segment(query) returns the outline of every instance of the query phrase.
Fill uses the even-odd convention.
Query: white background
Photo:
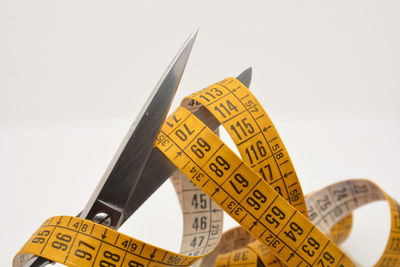
[[[348,178],[363,177],[372,179],[400,201],[399,163],[400,135],[400,21],[398,1],[275,1],[128,1],[15,1],[1,0],[0,5],[0,195],[2,215],[0,222],[0,266],[9,266],[13,256],[42,221],[53,215],[74,215],[82,209],[139,109],[160,76],[189,33],[198,25],[200,31],[175,101],[175,107],[181,98],[222,78],[236,75],[249,66],[253,66],[253,80],[251,89],[264,105],[274,121],[291,155],[305,192],[310,192],[334,182]],[[182,224],[177,198],[168,181],[121,230],[126,233],[159,246],[178,251]],[[355,260],[366,266],[371,266],[385,246],[389,222],[388,207],[382,201],[356,212],[355,232],[343,247]],[[236,224],[228,219],[226,229]]]

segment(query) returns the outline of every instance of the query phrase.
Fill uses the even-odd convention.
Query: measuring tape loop
[[[352,213],[355,209],[375,201],[382,200],[386,200],[389,204],[391,216],[391,226],[390,233],[385,250],[375,265],[376,266],[400,266],[400,247],[399,232],[400,228],[399,211],[399,204],[395,201],[380,188],[370,181],[362,179],[353,179],[334,184],[312,194],[306,198],[310,220],[323,232],[328,235],[335,243],[339,243],[346,239],[351,230],[352,224]],[[258,266],[250,264],[251,260],[244,260],[238,256],[242,251],[237,249],[218,256],[216,266]],[[262,249],[254,247],[254,242],[243,245],[254,249],[252,253],[258,257],[263,263],[267,262],[266,266],[281,266],[270,253],[262,253]],[[222,242],[226,241],[223,236]],[[223,247],[223,244],[218,245]],[[245,235],[245,233],[240,234]]]
[[[213,252],[207,255],[203,258],[203,262],[215,262],[217,267],[230,266],[250,266],[254,267],[267,266],[271,267],[274,266],[278,267],[280,266],[284,266],[279,259],[274,256],[266,247],[259,242],[254,240],[249,233],[240,227],[237,227],[225,232],[222,237],[220,242]],[[353,219],[352,213],[345,217],[332,227],[329,234],[330,239],[335,243],[339,244],[346,240],[351,231]],[[257,264],[250,263],[253,261],[247,259],[258,256]],[[252,250],[241,250],[246,247]],[[211,265],[203,265],[205,266],[212,266]]]
[[[224,125],[233,121],[235,126],[238,118],[251,135],[243,143],[243,148],[237,148],[248,156],[244,160],[250,162],[250,166],[245,163],[234,153],[208,128],[195,116],[185,108],[181,107],[167,121],[162,130],[156,145],[171,161],[199,187],[205,192],[231,216],[257,239],[266,246],[283,262],[288,265],[309,266],[325,260],[322,255],[329,255],[338,265],[353,266],[351,260],[298,210],[293,206],[306,204],[297,197],[300,190],[294,190],[286,193],[271,186],[251,168],[258,165],[263,159],[269,164],[275,161],[279,166],[291,163],[286,151],[279,143],[280,139],[273,126],[269,124],[260,126],[256,121],[266,117],[265,111],[259,105],[248,89],[237,80],[230,78],[203,90],[199,94],[191,96],[193,105],[197,102],[207,107],[210,112]],[[299,186],[297,181],[292,179],[293,173],[282,173],[281,183],[288,183],[287,188]],[[285,232],[292,231],[290,227],[301,229],[296,232],[293,239],[285,236]],[[180,138],[180,132],[187,132],[185,138]],[[252,131],[257,125],[262,132]],[[262,141],[262,135],[268,140],[268,144]],[[286,199],[290,199],[295,204],[291,204]],[[251,125],[245,125],[247,121]]]
[[[283,266],[280,260],[273,255],[266,247],[259,242],[254,240],[249,233],[240,227],[238,227],[224,233],[220,242],[213,252],[207,255],[203,258],[203,262],[216,262],[216,266],[231,266],[229,265],[238,266]],[[351,232],[353,221],[353,217],[351,213],[346,216],[331,228],[328,236],[335,244],[339,244],[346,240]],[[251,257],[257,256],[258,260],[257,265],[251,264],[246,258],[250,258],[248,254],[255,254]],[[250,250],[245,253],[241,250],[247,246]],[[207,267],[212,265],[203,265]]]
[[[224,127],[233,140],[241,155],[244,162],[246,163],[278,192],[294,207],[307,216],[303,193],[297,176],[289,156],[283,143],[273,123],[259,102],[249,91],[245,89],[241,83],[235,83],[235,79],[230,78],[224,80],[190,96],[182,102],[182,106],[186,107],[192,112],[196,111],[199,107],[204,106]],[[261,248],[264,246],[257,241],[255,241],[255,248]],[[271,262],[270,256],[264,262]]]
[[[250,91],[239,80],[228,78],[183,99],[181,106],[165,122],[156,141],[155,145],[179,170],[171,177],[184,214],[184,229],[180,253],[171,252],[129,237],[114,230],[87,220],[68,216],[57,216],[46,221],[32,236],[14,259],[14,267],[22,266],[32,253],[71,266],[191,266],[252,266],[355,266],[354,262],[335,245],[344,240],[351,231],[353,210],[372,201],[385,199],[389,202],[392,217],[391,232],[387,246],[377,266],[400,266],[400,221],[398,204],[373,183],[360,179],[341,182],[314,193],[305,198],[299,181],[287,151],[276,129],[264,109]],[[200,109],[209,113],[223,126],[233,140],[240,154],[240,159],[210,128],[192,113]],[[243,227],[229,231],[221,239],[223,210]]]

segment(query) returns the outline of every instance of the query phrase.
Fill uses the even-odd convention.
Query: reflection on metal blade
[[[198,31],[196,31],[190,36],[167,69],[151,94],[124,139],[84,210],[81,212],[81,217],[98,222],[117,229],[126,218],[125,210],[132,197],[137,197],[133,195],[134,188],[141,177],[147,161],[151,153],[155,139],[165,119],[181,79]]]

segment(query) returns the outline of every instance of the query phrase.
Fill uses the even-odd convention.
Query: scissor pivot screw
[[[93,222],[107,226],[110,226],[111,224],[111,218],[107,213],[101,212],[96,214],[95,214],[93,218]]]

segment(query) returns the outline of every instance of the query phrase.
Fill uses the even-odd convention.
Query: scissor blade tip
[[[247,73],[248,75],[252,75],[252,67],[249,67],[243,71],[243,73]]]
[[[252,77],[252,67],[248,67],[248,68],[241,72],[237,77],[237,79],[243,83],[246,87],[249,87],[251,83]]]
[[[180,51],[178,53],[172,63],[170,71],[174,71],[174,72],[178,73],[178,76],[182,76],[183,73],[187,62],[191,53],[197,34],[197,31],[194,31],[186,40]]]
[[[188,38],[186,43],[185,46],[186,47],[190,46],[190,50],[191,49],[196,39],[198,32],[199,29],[198,28],[196,29],[192,32]]]
[[[189,50],[191,50],[196,39],[199,29],[198,26],[189,36],[187,39],[187,40],[184,45],[184,49],[188,47],[191,49]]]
[[[197,26],[197,28],[196,26],[192,33],[192,36],[195,36],[193,37],[197,36],[197,35],[199,31],[200,27]]]

